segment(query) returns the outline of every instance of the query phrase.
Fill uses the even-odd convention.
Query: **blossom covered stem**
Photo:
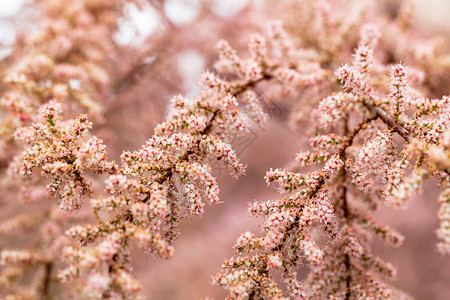
[[[242,94],[249,89],[255,87],[259,83],[265,80],[269,80],[273,78],[270,74],[264,73],[264,76],[256,80],[251,80],[243,84],[239,84],[233,88],[231,94],[233,97],[237,97]],[[220,109],[216,109],[212,114],[203,130],[199,132],[199,135],[205,135],[209,134],[213,127],[213,123],[220,111]],[[193,148],[198,148],[200,144],[200,139],[193,147],[180,156],[179,162],[188,161],[189,155],[193,153]],[[172,174],[172,167],[166,171],[162,177],[156,180],[158,183],[163,184]]]
[[[349,134],[345,142],[339,150],[337,154],[341,159],[345,160],[345,152],[353,143],[354,139],[359,132],[364,129],[367,128],[367,124],[377,119],[379,115],[371,115],[359,123],[353,130],[351,134]],[[326,172],[325,175],[320,178],[315,188],[311,190],[308,196],[309,199],[313,198],[319,192],[326,182],[328,175]],[[294,222],[287,228],[287,232],[293,230],[298,224],[300,220],[300,216],[297,216]],[[342,208],[347,218],[349,216],[347,204],[346,199],[346,192],[343,196],[344,203]],[[286,234],[282,243],[281,243],[276,247],[272,250],[280,251],[285,241],[285,240],[290,235]],[[343,176],[345,177],[345,173]]]
[[[217,116],[220,111],[220,109],[216,109],[211,116],[203,130],[199,133],[200,136],[204,135],[209,134],[213,126],[213,123]],[[182,155],[180,157],[177,163],[180,163],[189,160],[189,156],[194,153],[194,149],[199,147],[200,145],[201,140],[198,140],[196,144]],[[172,171],[174,167],[176,164],[170,168],[170,169],[166,170],[162,177],[161,177],[155,181],[159,183],[159,184],[163,184],[165,181],[171,177],[173,173]]]

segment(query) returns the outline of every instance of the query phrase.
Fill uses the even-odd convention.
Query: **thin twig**
[[[44,300],[49,298],[50,287],[51,277],[53,267],[53,263],[50,261],[46,263],[45,264],[44,266],[45,270],[44,279],[41,292],[42,298]]]
[[[368,108],[370,112],[378,116],[388,127],[392,129],[396,132],[409,143],[413,140],[408,130],[406,129],[397,122],[396,121],[391,115],[381,108],[373,104],[364,101],[364,105]]]

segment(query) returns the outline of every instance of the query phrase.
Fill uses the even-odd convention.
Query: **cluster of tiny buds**
[[[82,174],[88,171],[97,173],[112,172],[116,169],[115,163],[108,161],[106,154],[106,147],[102,144],[102,140],[94,137],[86,141],[86,134],[93,125],[87,119],[86,115],[82,115],[71,122],[65,122],[61,120],[61,105],[53,100],[41,108],[39,122],[35,123],[28,127],[19,128],[16,132],[16,139],[20,140],[29,146],[19,158],[20,164],[13,164],[11,168],[18,167],[17,173],[32,175],[37,168],[44,174],[51,178],[51,183],[47,185],[49,196],[59,194],[61,210],[65,213],[73,212],[80,207],[82,199],[87,198],[92,192],[90,183]]]

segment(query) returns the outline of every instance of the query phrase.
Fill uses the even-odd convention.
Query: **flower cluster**
[[[378,182],[385,182],[386,180],[383,174],[387,174],[391,169],[396,153],[392,137],[392,133],[389,131],[378,131],[372,139],[365,143],[355,156],[354,162],[352,165],[353,183],[358,186],[360,190],[369,191]]]
[[[84,137],[92,125],[84,114],[71,122],[65,122],[61,120],[61,104],[52,101],[42,107],[40,114],[40,122],[18,129],[15,138],[30,146],[22,154],[12,167],[11,173],[14,168],[19,168],[18,173],[30,175],[36,170],[41,170],[42,173],[51,178],[51,183],[47,185],[49,197],[56,194],[60,200],[60,207],[63,213],[70,213],[80,208],[82,200],[90,196],[92,191],[91,185],[84,175],[87,170],[98,173],[113,172],[117,167],[114,162],[108,161],[106,154],[105,147],[100,139],[94,137],[88,140]]]
[[[258,35],[252,36],[249,45],[250,58],[246,59],[242,59],[237,55],[235,50],[225,41],[220,41],[217,45],[220,54],[219,60],[215,65],[216,69],[220,72],[232,73],[238,77],[234,84],[244,82],[251,84],[266,79],[274,78],[282,85],[284,93],[289,93],[299,89],[299,87],[312,87],[322,84],[329,72],[321,68],[319,58],[303,49],[295,50],[293,42],[283,28],[281,22],[273,22],[269,25],[266,36]],[[257,104],[254,100],[250,102],[255,96],[251,95],[244,98],[249,98],[248,102],[251,106]]]

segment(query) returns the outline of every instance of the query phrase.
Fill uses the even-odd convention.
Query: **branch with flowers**
[[[399,207],[416,191],[429,176],[437,177],[444,189],[440,197],[441,209],[439,215],[442,223],[437,235],[441,238],[438,249],[444,254],[448,253],[448,209],[448,184],[450,177],[447,169],[448,157],[441,149],[441,156],[428,157],[427,152],[441,142],[437,139],[448,131],[450,116],[448,97],[432,100],[414,94],[407,81],[407,68],[403,65],[392,66],[390,72],[389,95],[380,97],[373,83],[378,70],[385,70],[380,66],[375,66],[373,51],[378,34],[374,34],[372,25],[363,26],[361,40],[352,65],[345,65],[335,70],[335,75],[342,83],[345,91],[323,99],[319,105],[319,113],[322,130],[330,134],[316,136],[310,139],[311,148],[315,151],[299,153],[296,158],[298,167],[314,164],[324,164],[323,168],[305,174],[279,169],[269,171],[266,175],[267,184],[278,183],[280,192],[285,195],[282,199],[252,204],[249,209],[252,214],[264,216],[264,236],[259,237],[249,232],[242,233],[235,245],[236,257],[226,261],[213,281],[228,290],[230,299],[284,299],[284,293],[275,280],[274,272],[281,273],[289,297],[307,299],[399,299],[408,297],[388,283],[397,273],[393,266],[370,253],[369,234],[377,235],[385,242],[394,246],[400,246],[403,240],[402,235],[375,219],[369,211],[375,211],[381,203]],[[309,262],[311,270],[304,286],[297,279],[297,271],[304,257]],[[319,248],[317,234],[313,237],[317,231],[323,233],[326,245]],[[399,134],[407,143],[396,142],[404,148],[399,152],[393,133]],[[355,118],[364,119],[352,127]],[[356,151],[355,139],[362,145]],[[407,169],[411,169],[411,174],[406,174]]]

